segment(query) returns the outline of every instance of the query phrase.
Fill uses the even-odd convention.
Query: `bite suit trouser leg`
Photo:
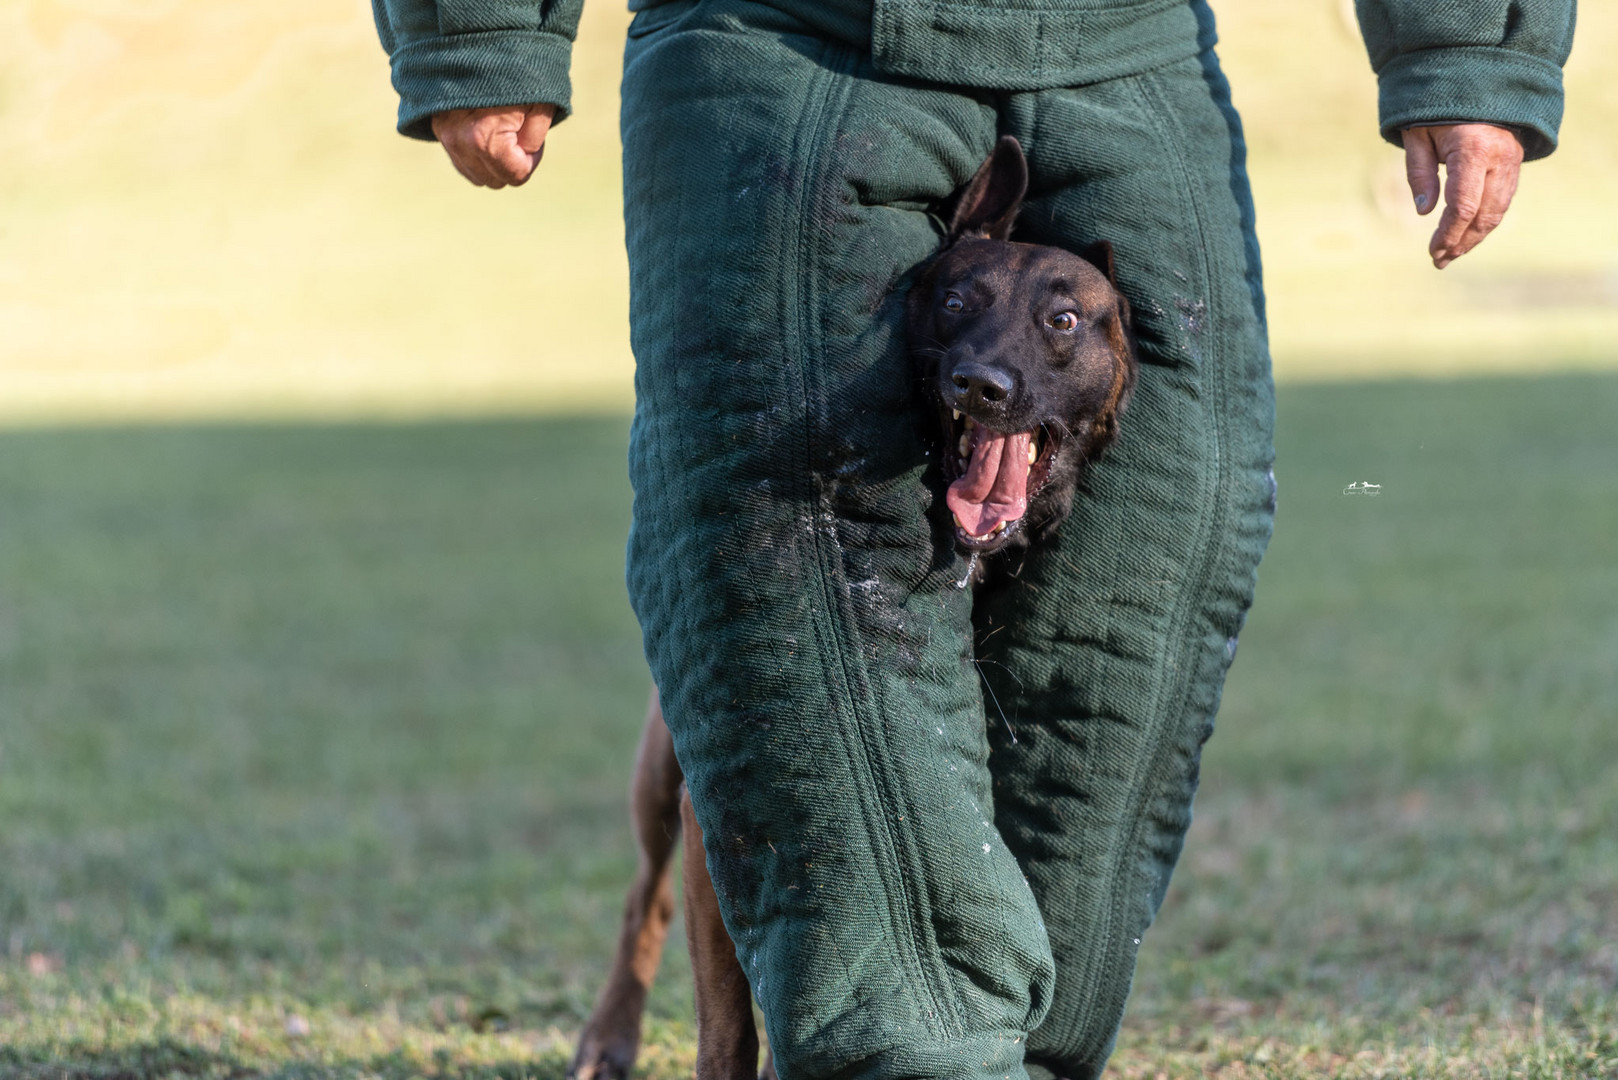
[[[1076,1078],[1100,1070],[1116,1033],[1140,937],[1157,909],[1187,826],[1197,767],[1272,515],[1270,393],[1257,264],[1237,130],[1212,58],[1083,88],[1008,95],[884,79],[860,49],[821,39],[761,5],[709,0],[633,30],[624,81],[625,191],[638,393],[630,456],[636,499],[629,557],[630,592],[706,844],[719,904],[761,1008],[782,1078],[1020,1076],[1026,1056]],[[950,541],[933,443],[900,331],[907,274],[937,249],[939,224],[926,212],[963,182],[1003,131],[1023,139],[1033,180],[1019,238],[1073,246],[1108,238],[1119,252],[1120,286],[1134,305],[1145,364],[1121,441],[1096,468],[1058,542],[1002,565],[975,607]],[[1011,743],[974,656],[1017,738]]]

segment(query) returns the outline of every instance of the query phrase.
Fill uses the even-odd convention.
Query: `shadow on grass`
[[[424,1059],[398,1051],[361,1058],[326,1056],[317,1061],[291,1061],[268,1067],[233,1054],[208,1051],[176,1040],[164,1039],[100,1053],[66,1053],[47,1061],[31,1060],[0,1048],[0,1070],[15,1080],[141,1080],[151,1077],[243,1078],[247,1077],[304,1080],[362,1076],[385,1080],[414,1080],[423,1076],[453,1077],[459,1080],[564,1080],[568,1061],[556,1054],[518,1060],[460,1063],[448,1052]]]

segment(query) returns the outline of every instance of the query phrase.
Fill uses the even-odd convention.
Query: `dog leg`
[[[695,818],[689,795],[682,786],[680,804],[683,833],[683,893],[687,940],[693,973],[698,1032],[696,1080],[757,1080],[759,1042],[754,1022],[750,988],[720,915],[717,898],[706,864],[702,831]]]
[[[567,1073],[570,1080],[627,1080],[638,1053],[642,1018],[648,992],[660,962],[674,908],[671,874],[673,848],[680,829],[682,777],[654,686],[636,759],[630,797],[632,822],[639,854],[638,870],[627,897],[618,948],[606,984],[582,1032],[575,1058]]]

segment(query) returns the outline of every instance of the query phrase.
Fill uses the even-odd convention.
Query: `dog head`
[[[984,554],[1053,530],[1068,514],[1083,466],[1117,438],[1118,420],[1138,373],[1128,304],[1116,289],[1111,246],[1103,241],[1079,255],[1056,247],[1012,242],[1008,239],[1028,184],[1027,164],[1016,138],[1004,135],[973,177],[956,195],[943,250],[922,269],[907,298],[907,342],[938,416],[942,466],[958,549]]]

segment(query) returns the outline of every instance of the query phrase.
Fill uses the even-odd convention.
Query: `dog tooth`
[[[965,458],[969,457],[970,453],[970,436],[962,434],[958,444],[958,452],[960,457]]]
[[[1038,451],[1035,444],[1031,439],[1028,449],[1028,463],[1031,465],[1036,462],[1038,455]]]
[[[959,420],[962,415],[960,411],[956,409],[952,409],[952,420]]]

